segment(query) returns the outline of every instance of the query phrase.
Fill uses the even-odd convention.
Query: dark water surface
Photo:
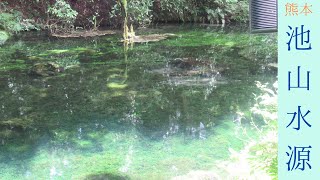
[[[276,80],[276,71],[267,65],[276,61],[274,50],[276,42],[269,36],[252,36],[244,29],[233,27],[228,28],[191,26],[161,26],[154,29],[137,30],[136,34],[173,33],[178,35],[159,42],[135,44],[126,51],[120,41],[120,35],[113,35],[95,38],[55,39],[36,33],[26,33],[9,41],[0,48],[0,179],[127,179],[166,179],[197,170],[210,170],[220,173],[216,163],[229,158],[229,148],[240,150],[243,146],[247,137],[238,132],[240,124],[234,121],[238,118],[237,112],[248,113],[255,102],[253,97],[261,92],[256,86],[256,81],[273,84]],[[45,69],[41,72],[43,76],[32,74],[31,69],[37,62],[43,65],[54,64],[59,66],[50,77]],[[249,122],[243,118],[242,126],[249,126]],[[249,128],[247,134],[254,136],[255,132]]]

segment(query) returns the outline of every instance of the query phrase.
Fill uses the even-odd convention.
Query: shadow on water
[[[160,177],[167,178],[183,174],[195,169],[211,169],[216,160],[228,159],[228,148],[240,149],[244,142],[236,138],[234,131],[238,124],[232,122],[237,111],[248,112],[255,102],[253,94],[259,94],[260,90],[256,88],[255,81],[274,82],[276,78],[276,71],[267,65],[274,61],[272,53],[259,49],[246,49],[251,42],[255,45],[262,45],[269,37],[251,37],[241,30],[232,29],[224,31],[207,28],[190,29],[181,27],[170,29],[154,29],[146,32],[162,31],[176,33],[177,37],[156,43],[135,44],[133,49],[129,49],[126,59],[118,36],[110,36],[92,39],[74,39],[66,40],[47,38],[41,35],[27,34],[1,47],[0,93],[0,165],[1,171],[0,176],[6,179],[45,178],[120,179],[150,177]],[[45,64],[51,62],[64,69],[50,77],[45,73],[30,76],[30,70],[36,63]],[[253,57],[248,57],[247,53],[253,53]],[[47,72],[43,69],[35,72]]]

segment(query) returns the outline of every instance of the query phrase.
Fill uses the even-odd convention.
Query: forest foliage
[[[34,29],[54,29],[56,28],[64,30],[71,28],[75,29],[77,27],[85,29],[95,29],[100,26],[119,27],[123,25],[123,16],[120,5],[116,0],[112,1],[106,0],[80,0],[76,1],[72,0],[32,0],[28,1],[20,0],[3,0],[0,4],[0,29],[12,32],[16,32]],[[244,0],[154,0],[128,0],[128,18],[129,24],[133,24],[137,26],[145,27],[153,23],[164,22],[191,22],[216,24],[233,23],[246,23],[248,20],[248,1]]]

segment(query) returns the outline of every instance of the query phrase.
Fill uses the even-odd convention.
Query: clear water
[[[244,29],[233,27],[229,28],[190,26],[161,26],[154,29],[137,30],[136,34],[173,33],[178,35],[159,42],[135,44],[126,51],[120,42],[120,34],[95,38],[56,39],[47,37],[40,33],[26,33],[8,41],[0,50],[0,179],[157,179],[167,179],[198,170],[208,170],[223,175],[223,170],[217,165],[230,157],[229,148],[240,150],[248,138],[255,136],[255,131],[251,130],[249,122],[244,119],[240,126],[236,121],[236,112],[243,112],[247,114],[255,102],[253,97],[261,92],[256,87],[255,82],[272,83],[276,80],[276,72],[267,67],[268,63],[276,61],[276,57],[270,52],[274,46],[266,47],[271,43],[268,36],[252,36]],[[52,62],[64,67],[64,71],[54,76],[45,77],[30,75],[32,64]],[[239,126],[247,127],[247,136],[239,130]]]

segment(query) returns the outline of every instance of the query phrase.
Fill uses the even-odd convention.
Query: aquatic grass
[[[3,71],[1,72],[6,72],[15,70],[22,71],[28,69],[28,65],[24,63],[24,61],[22,60],[20,61],[19,61],[16,63],[0,63],[0,72]]]
[[[188,35],[181,35],[181,37],[175,39],[171,39],[164,41],[163,42],[164,45],[171,46],[185,47],[186,46],[209,46],[207,45],[216,46],[230,46],[228,47],[239,46],[237,47],[246,46],[251,41],[260,41],[261,39],[260,37],[256,37],[252,38],[249,34],[229,34],[213,33],[209,35],[204,34],[200,32],[198,33],[200,34]]]

